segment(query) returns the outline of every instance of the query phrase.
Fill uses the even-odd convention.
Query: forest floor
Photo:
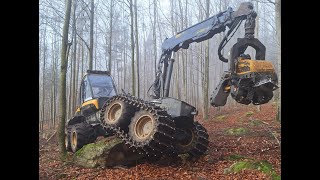
[[[198,160],[186,161],[183,155],[169,161],[168,159],[154,163],[144,163],[128,168],[121,167],[111,168],[100,168],[90,169],[77,167],[67,162],[63,162],[59,160],[59,152],[56,140],[53,140],[46,144],[46,139],[41,136],[39,138],[39,179],[133,179],[146,179],[150,180],[171,179],[194,179],[198,180],[221,179],[280,179],[281,169],[281,150],[280,146],[281,140],[281,126],[279,122],[275,120],[276,114],[276,103],[269,103],[261,106],[261,110],[259,112],[256,106],[251,106],[240,105],[236,107],[223,107],[219,113],[213,108],[210,109],[210,115],[208,120],[202,120],[200,115],[195,118],[208,130],[209,136],[209,147],[207,153]]]

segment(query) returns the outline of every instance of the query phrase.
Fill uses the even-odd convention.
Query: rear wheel
[[[165,116],[160,115],[153,111],[141,110],[136,112],[134,117],[133,117],[129,126],[129,130],[128,134],[130,139],[130,144],[137,148],[142,148],[144,152],[149,155],[156,156],[162,156],[162,154],[166,152],[170,152],[171,148],[171,144],[173,139],[172,134],[174,133],[173,122]]]
[[[177,130],[176,138],[177,140],[177,144],[175,144],[175,149],[178,154],[182,154],[187,153],[193,148],[193,144],[192,144],[195,140],[196,136],[192,128],[176,128]]]
[[[196,122],[194,122],[193,126],[189,128],[176,128],[178,132],[177,131],[176,137],[175,150],[178,154],[182,154],[187,153],[193,156],[199,156],[203,155],[206,151],[209,143],[208,138],[209,137],[206,130],[200,123]]]
[[[142,142],[146,140],[149,140],[154,133],[156,127],[155,126],[155,121],[154,117],[151,116],[147,114],[148,115],[143,115],[134,119],[134,121],[131,126],[131,130],[130,134],[136,142]]]
[[[84,122],[82,123],[76,124],[72,126],[70,134],[70,144],[72,152],[75,152],[84,146],[85,145],[94,142],[96,138],[94,131],[94,129],[88,123]]]

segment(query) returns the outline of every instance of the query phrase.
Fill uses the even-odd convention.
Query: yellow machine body
[[[243,75],[243,74],[255,72],[259,73],[273,73],[275,72],[274,67],[272,63],[273,62],[262,60],[256,60],[242,59],[244,60],[239,60],[237,65],[236,70],[237,75]]]
[[[99,108],[98,103],[98,99],[94,99],[87,101],[81,104],[81,107],[91,104],[93,104],[98,110]],[[80,108],[78,107],[76,111],[76,112],[80,112]]]

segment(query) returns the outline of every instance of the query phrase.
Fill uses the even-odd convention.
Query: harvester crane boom
[[[173,63],[175,61],[171,57],[173,56],[173,52],[175,52],[182,48],[184,49],[188,49],[190,44],[194,42],[201,42],[211,38],[216,34],[223,32],[228,26],[229,30],[228,33],[221,43],[219,47],[219,59],[224,62],[228,62],[228,60],[222,56],[220,51],[224,46],[227,41],[227,38],[234,29],[239,27],[242,21],[246,19],[249,21],[251,17],[257,16],[253,9],[253,4],[249,2],[242,3],[237,11],[235,11],[230,7],[225,11],[219,13],[211,17],[188,28],[179,32],[174,36],[170,38],[165,39],[162,45],[162,54],[158,63],[157,76],[152,86],[154,94],[153,98],[157,99],[161,97],[168,97]],[[254,28],[248,26],[244,29],[246,29],[246,36],[250,36],[254,30]],[[249,25],[251,23],[245,23]]]

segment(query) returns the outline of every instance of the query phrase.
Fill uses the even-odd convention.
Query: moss
[[[78,165],[91,168],[94,167],[96,167],[100,161],[100,159],[104,159],[103,157],[105,152],[107,152],[117,144],[122,142],[121,139],[117,138],[106,138],[102,140],[95,143],[88,144],[84,146],[75,153],[74,152],[73,158],[73,162]]]
[[[245,115],[247,116],[250,116],[254,114],[254,112],[253,111],[249,111],[248,112],[247,111]]]
[[[230,135],[242,135],[247,133],[248,131],[248,130],[242,127],[238,128],[231,128],[226,130],[226,133]]]
[[[252,126],[257,126],[262,124],[261,120],[255,119],[257,120],[251,120],[249,124]]]
[[[236,154],[233,154],[229,156],[225,159],[232,160],[238,160],[245,159],[249,159],[253,160],[253,158],[248,157]]]
[[[271,176],[272,180],[281,180],[281,176],[279,175],[274,171],[271,173]]]
[[[85,148],[83,146],[82,148],[75,152],[74,156],[81,156],[82,155]]]
[[[226,174],[231,173],[237,173],[243,170],[248,169],[255,169],[260,171],[268,175],[270,175],[273,180],[280,180],[281,178],[274,170],[271,164],[267,161],[240,161],[233,164],[228,168],[224,169],[224,173]]]
[[[237,162],[232,165],[228,168],[224,169],[224,173],[226,174],[231,173],[237,173],[244,169],[253,169],[254,167],[253,168],[253,163],[245,161],[240,161],[238,162]]]
[[[217,116],[216,119],[218,120],[222,120],[227,116],[223,115],[219,115],[221,116]]]
[[[270,174],[273,170],[272,165],[267,161],[258,161],[260,162],[255,162],[254,164],[257,169],[267,174]]]
[[[100,151],[102,152],[105,147],[106,149],[107,144],[113,145],[111,144],[118,144],[116,143],[121,142],[121,139],[113,138],[115,139],[108,139],[110,140],[104,139],[95,143],[91,143],[84,146],[75,153],[74,156],[79,156],[83,155],[83,152],[100,152]]]

